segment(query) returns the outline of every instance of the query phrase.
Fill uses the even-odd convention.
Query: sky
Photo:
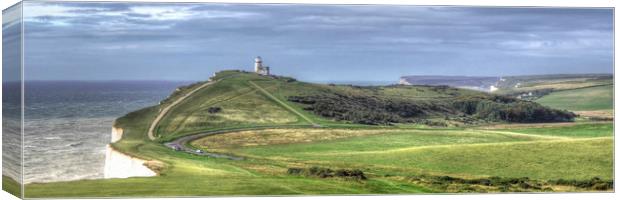
[[[25,76],[27,80],[205,80],[214,72],[225,69],[252,70],[254,57],[261,56],[274,74],[290,76],[309,81],[396,81],[403,75],[445,75],[496,76],[569,73],[613,73],[613,9],[464,7],[437,7],[373,5],[245,4],[226,4],[204,3],[195,4],[129,3],[83,3],[25,2],[24,7],[25,47]],[[11,24],[3,23],[3,29]]]

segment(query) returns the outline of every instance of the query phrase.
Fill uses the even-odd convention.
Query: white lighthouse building
[[[263,66],[262,63],[262,58],[259,56],[255,58],[255,72],[262,75],[270,75],[270,70],[269,66]]]

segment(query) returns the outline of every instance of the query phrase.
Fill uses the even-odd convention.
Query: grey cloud
[[[251,56],[263,55],[279,73],[317,80],[344,79],[348,80],[359,79],[372,75],[371,79],[392,80],[404,74],[431,74],[454,73],[466,75],[496,75],[536,73],[612,72],[613,40],[612,9],[548,8],[437,7],[393,6],[298,5],[288,4],[215,4],[81,3],[55,3],[63,13],[52,12],[48,15],[36,16],[26,21],[26,39],[33,77],[40,79],[60,79],[68,77],[47,75],[40,72],[54,67],[61,71],[68,70],[101,79],[158,79],[158,72],[162,77],[172,79],[202,79],[198,74],[209,74],[215,70],[231,67],[241,67],[251,64]],[[111,76],[96,76],[89,67],[110,68],[110,73],[132,66],[126,74]],[[200,73],[174,70],[181,65]],[[147,68],[152,70],[146,74],[140,71]],[[302,66],[313,70],[299,71]],[[318,71],[330,72],[319,76]],[[36,4],[43,8],[46,4]]]

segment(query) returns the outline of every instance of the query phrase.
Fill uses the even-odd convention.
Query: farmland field
[[[555,108],[575,111],[596,110],[611,110],[613,107],[613,86],[610,85],[603,86],[591,87],[554,92],[535,101],[541,104]]]

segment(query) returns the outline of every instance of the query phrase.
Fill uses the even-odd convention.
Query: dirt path
[[[224,158],[234,160],[241,160],[244,158],[235,156],[200,151],[187,145],[191,141],[196,139],[211,135],[224,133],[231,132],[231,130],[224,130],[220,131],[215,131],[207,132],[185,136],[176,139],[163,145],[179,151],[183,151],[189,153],[197,155],[213,157],[218,158]],[[157,139],[154,132],[156,128],[159,123],[163,118],[172,108],[186,99],[192,95],[199,90],[200,90],[219,81],[219,80],[214,80],[203,84],[197,88],[185,94],[177,99],[169,105],[162,109],[153,121],[150,126],[148,132],[148,136],[151,141]],[[314,126],[319,126],[310,119],[292,108],[288,105],[278,99],[263,88],[254,83],[250,81],[253,86],[273,100],[301,117],[310,123]],[[248,128],[251,129],[260,129],[266,127],[257,127],[255,128]],[[246,95],[244,94],[239,96]]]
[[[483,133],[498,134],[511,136],[520,137],[526,137],[539,139],[554,140],[567,140],[574,139],[574,138],[563,136],[544,135],[532,134],[519,133],[515,132],[505,131],[482,130],[477,130]]]
[[[319,127],[321,126],[310,119],[310,118],[299,112],[293,108],[292,107],[274,96],[269,92],[263,88],[252,81],[248,81],[251,85],[255,87],[264,94],[288,110],[292,112],[305,120],[313,126],[315,127]]]
[[[217,80],[214,81],[210,81],[189,92],[182,96],[166,107],[160,111],[160,112],[153,122],[152,122],[150,127],[148,131],[148,136],[150,140],[154,140],[158,138],[154,135],[154,131],[157,126],[161,120],[170,110],[172,108],[193,94],[197,91],[204,88],[217,82]]]

